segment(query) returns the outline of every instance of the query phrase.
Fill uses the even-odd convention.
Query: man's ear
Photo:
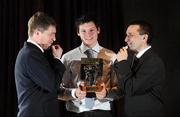
[[[98,27],[98,35],[100,32],[100,27]]]
[[[34,34],[37,36],[39,36],[41,32],[37,29],[34,31]]]
[[[40,35],[40,32],[39,31],[35,31],[36,36],[37,35]]]
[[[143,37],[143,41],[147,43],[148,39],[148,35],[146,34],[144,34]]]
[[[144,39],[148,39],[148,35],[146,34],[144,34],[143,39],[144,41]]]
[[[78,36],[80,36],[79,31],[76,32]]]

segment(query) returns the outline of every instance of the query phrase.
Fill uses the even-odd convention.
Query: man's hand
[[[112,53],[108,53],[106,52],[104,53],[112,59],[110,60],[114,60],[112,61],[117,60],[118,61],[127,60],[128,55],[127,50],[128,47],[126,46],[121,48],[120,48],[119,52],[116,54]]]
[[[103,87],[101,91],[99,92],[94,92],[96,93],[96,97],[99,99],[102,99],[106,97],[107,92],[106,88],[105,83],[102,83],[101,86]]]
[[[76,89],[75,94],[76,97],[81,100],[85,98],[86,96],[86,91],[82,91],[80,88],[80,87]],[[84,83],[81,83],[80,86],[84,86]]]
[[[128,55],[126,47],[122,47],[124,48],[120,48],[119,52],[117,53],[117,57],[116,55],[118,61],[127,60]]]
[[[61,45],[55,44],[57,45],[52,45],[51,49],[52,47],[52,53],[54,57],[55,58],[60,59],[62,54],[63,50],[60,46]]]

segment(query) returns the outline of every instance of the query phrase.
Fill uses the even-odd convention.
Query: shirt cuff
[[[73,98],[77,98],[75,95],[75,93],[76,89],[72,89],[71,94]]]

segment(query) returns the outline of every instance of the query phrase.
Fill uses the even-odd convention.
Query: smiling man
[[[114,99],[119,98],[118,93],[119,92],[117,88],[117,79],[114,72],[112,71],[111,66],[110,66],[112,62],[111,61],[105,54],[105,52],[113,53],[112,51],[105,48],[99,45],[98,40],[98,36],[100,33],[100,28],[95,18],[90,15],[83,15],[83,16],[79,18],[76,22],[77,34],[80,38],[82,42],[80,46],[64,54],[62,58],[62,62],[65,64],[66,68],[61,87],[63,90],[63,94],[59,96],[60,99],[68,101],[66,103],[66,107],[68,112],[66,113],[66,117],[82,117],[86,116],[91,117],[98,117],[102,116],[107,117],[112,117],[112,111],[111,104]],[[90,57],[86,54],[87,50],[91,50],[91,57],[98,58],[102,58],[103,60],[103,67],[104,65],[103,72],[103,76],[102,80],[101,85],[103,88],[101,91],[97,92],[91,93],[84,91],[82,91],[79,87],[80,82],[81,84],[81,79],[80,68],[81,58],[85,58]],[[88,104],[89,100],[91,102],[93,102]]]
[[[134,56],[133,60],[131,64],[129,64],[128,59],[129,59],[128,55],[128,51],[125,47],[121,48],[116,56],[118,62],[114,64],[114,68],[117,74],[118,78],[118,84],[120,88],[124,94],[125,99],[124,106],[125,116],[130,117],[132,116],[141,117],[149,116],[154,117],[162,116],[163,115],[162,111],[163,107],[162,88],[163,82],[165,78],[165,68],[164,64],[162,60],[153,50],[151,46],[152,38],[152,29],[150,24],[145,21],[139,20],[130,23],[127,28],[125,42],[127,43],[128,49],[129,49],[134,52]],[[113,53],[112,56],[110,57],[114,57]]]

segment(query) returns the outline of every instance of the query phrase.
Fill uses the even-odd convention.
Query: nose
[[[53,41],[56,41],[56,38],[54,36]]]
[[[125,40],[126,43],[129,39],[126,35]]]
[[[93,32],[89,31],[86,33],[86,37],[87,36],[89,37],[93,35]]]

